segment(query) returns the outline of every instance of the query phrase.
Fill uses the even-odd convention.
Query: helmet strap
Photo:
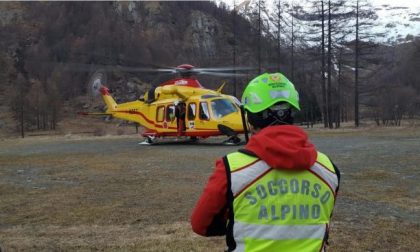
[[[248,112],[248,120],[251,125],[255,128],[260,129],[264,128],[268,126],[277,125],[288,125],[293,124],[293,113],[291,108],[286,108],[288,109],[282,109],[278,110],[268,109],[258,113],[252,113]]]
[[[292,109],[288,108],[290,109],[273,110],[269,109],[267,111],[269,117],[267,119],[270,117],[273,119],[271,123],[267,126],[278,125],[294,124],[293,123]]]

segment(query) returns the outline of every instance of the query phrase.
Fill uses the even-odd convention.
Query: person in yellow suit
[[[300,110],[298,93],[292,83],[281,73],[265,73],[252,80],[243,91],[242,102],[253,134],[245,148],[229,154],[216,161],[216,167],[193,211],[191,221],[193,231],[202,236],[226,235],[227,251],[283,251],[313,252],[325,251],[331,219],[339,186],[340,174],[338,169],[326,155],[318,151],[308,139],[307,134],[300,128],[293,125],[294,111]]]

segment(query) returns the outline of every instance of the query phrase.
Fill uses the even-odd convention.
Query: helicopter
[[[186,138],[193,142],[210,137],[224,135],[228,138],[221,143],[228,145],[238,145],[241,141],[237,134],[246,133],[243,124],[245,120],[240,101],[236,97],[221,93],[225,83],[215,90],[204,88],[195,76],[202,74],[217,76],[245,76],[245,74],[236,73],[236,71],[249,70],[249,68],[196,68],[189,64],[183,64],[173,68],[161,68],[154,70],[158,72],[175,73],[181,76],[168,80],[156,86],[145,92],[144,96],[134,101],[122,103],[117,103],[104,83],[106,76],[104,72],[98,71],[93,74],[89,83],[91,91],[94,95],[101,95],[107,108],[104,113],[78,112],[82,115],[106,115],[137,123],[146,129],[141,135],[146,139],[140,144],[156,144],[157,139],[167,137]],[[235,71],[234,74],[228,71]]]

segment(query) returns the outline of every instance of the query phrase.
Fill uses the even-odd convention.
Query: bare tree
[[[356,0],[356,27],[355,48],[355,77],[354,98],[354,116],[355,126],[359,128],[359,74],[359,53],[360,55],[359,49],[360,51],[359,44],[359,0]]]
[[[14,119],[17,121],[17,128],[22,138],[26,137],[25,136],[26,109],[27,107],[26,103],[25,95],[27,91],[27,82],[25,78],[24,78],[22,74],[18,74],[15,83],[14,82],[15,89],[11,99],[11,105],[10,107],[12,111]]]
[[[237,20],[236,0],[234,0],[233,5],[233,11],[232,15],[233,21],[233,43],[232,47],[233,55],[233,66],[236,67],[236,38],[236,18]],[[237,96],[237,80],[235,75],[233,78],[234,83],[233,84],[233,94],[236,98]]]
[[[277,7],[277,67],[278,71],[280,71],[280,67],[281,51],[281,27],[282,11],[281,0],[278,0]]]
[[[366,50],[366,46],[364,49],[361,45],[368,45],[370,48],[372,43],[361,43],[362,39],[365,42],[370,42],[374,36],[378,36],[378,34],[373,34],[370,30],[373,25],[372,21],[378,18],[372,7],[366,0],[356,0],[355,11],[355,19],[356,23],[355,28],[354,56],[354,95],[354,117],[355,127],[359,127],[360,123],[360,114],[359,110],[360,102],[360,78],[359,74],[360,66],[360,61],[362,53],[362,49]]]
[[[258,47],[257,45],[258,51],[258,73],[260,74],[262,71],[261,54],[261,39],[262,35],[261,26],[262,21],[261,18],[261,11],[262,1],[260,0],[258,0]]]
[[[321,14],[320,12],[321,18],[321,61],[322,59],[321,65],[322,91],[322,105],[323,115],[324,127],[327,128],[328,126],[328,116],[326,86],[326,82],[325,51],[325,5],[324,0],[321,0]]]
[[[59,71],[54,71],[52,74],[50,80],[49,78],[46,84],[47,84],[46,91],[48,98],[47,103],[50,110],[49,112],[50,116],[50,129],[55,130],[58,121],[59,113],[61,106],[61,96],[57,86],[57,84],[60,79],[59,77],[60,73]]]
[[[331,0],[328,0],[328,40],[327,44],[328,49],[327,54],[327,84],[327,102],[328,126],[330,129],[333,128],[332,107],[331,95],[332,67],[332,42],[331,35],[332,31],[331,22]]]

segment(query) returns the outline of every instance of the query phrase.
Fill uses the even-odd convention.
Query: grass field
[[[239,148],[216,145],[209,142],[197,145],[175,144],[163,144],[155,146],[137,145],[142,140],[135,136],[84,137],[80,136],[33,137],[22,139],[8,139],[0,141],[0,246],[3,251],[224,251],[224,238],[201,238],[190,231],[189,219],[192,209],[212,171],[215,159]],[[418,181],[420,177],[420,128],[389,128],[384,129],[344,130],[309,130],[310,137],[318,148],[329,155],[342,171],[342,181],[333,221],[329,251],[420,251],[420,187]]]

